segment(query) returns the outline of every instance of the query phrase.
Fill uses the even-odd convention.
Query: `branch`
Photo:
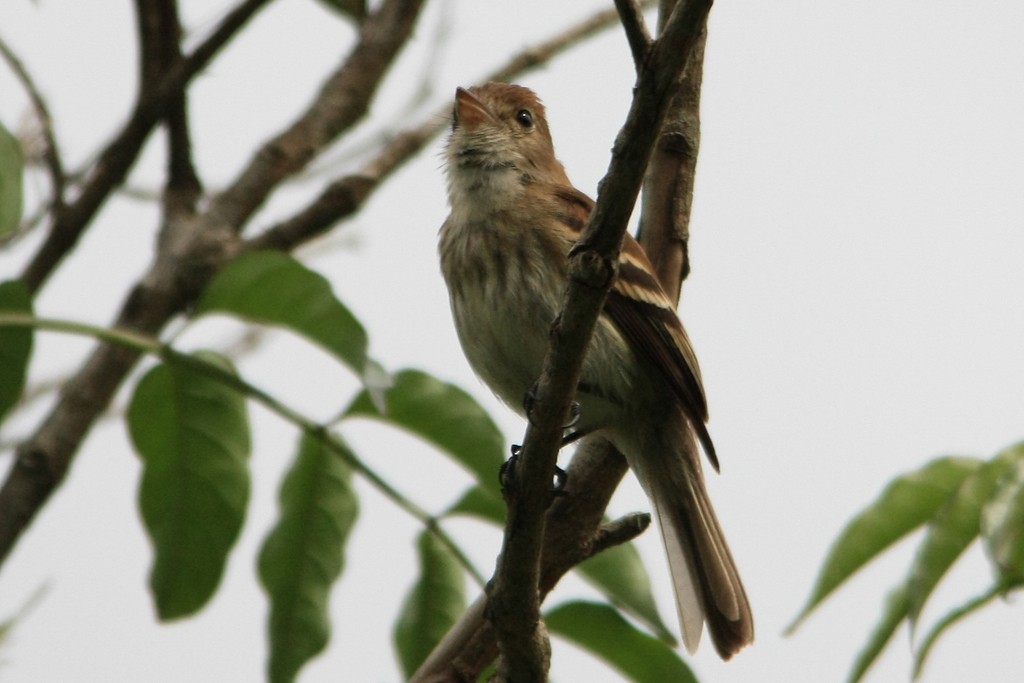
[[[636,0],[615,0],[615,4],[623,26],[632,53],[632,57],[638,73],[642,68],[652,44],[653,40],[648,30],[642,14],[642,9]]]
[[[1,37],[0,39],[0,53],[28,95],[36,116],[44,142],[42,156],[50,178],[51,190],[50,211],[58,212],[64,204],[64,193],[67,180],[53,129],[52,119],[47,105],[34,81],[21,61]]]
[[[191,80],[269,0],[245,0],[227,14],[212,34],[187,57],[179,61],[164,77],[159,87],[152,90],[143,98],[141,89],[131,116],[118,135],[106,147],[90,170],[77,199],[57,213],[49,234],[43,244],[21,276],[26,285],[33,294],[39,290],[62,260],[76,245],[81,235],[115,188],[123,182],[138,156],[145,141],[172,101],[181,94]]]
[[[439,520],[393,486],[349,449],[325,426],[302,414],[246,380],[240,376],[202,358],[180,351],[156,338],[114,328],[110,329],[64,320],[41,318],[28,314],[0,312],[0,327],[21,327],[91,337],[158,358],[168,363],[196,370],[262,405],[270,411],[316,440],[360,474],[384,496],[423,525],[425,529],[446,546],[460,564],[482,588],[484,580],[454,540],[441,526]]]
[[[599,185],[598,199],[585,231],[570,256],[568,290],[563,311],[552,327],[551,344],[537,388],[533,420],[528,426],[520,460],[506,496],[508,513],[504,543],[490,596],[490,611],[506,670],[498,672],[511,681],[546,681],[545,654],[541,635],[539,604],[540,558],[550,486],[566,417],[578,382],[584,352],[614,276],[614,264],[655,142],[688,56],[701,33],[711,1],[680,2],[668,20],[661,36],[655,41],[640,72],[628,118],[616,139],[608,172]]]
[[[182,60],[181,45],[182,30],[176,0],[136,0],[136,14],[140,37],[140,98],[148,97],[159,88],[164,74]],[[192,161],[188,122],[186,93],[184,89],[168,101],[166,118],[168,175],[163,194],[164,224],[192,215],[201,190],[201,186]]]
[[[637,237],[654,264],[663,288],[677,302],[681,286],[691,270],[688,248],[689,230],[700,138],[700,103],[706,35],[706,23],[689,57],[684,74],[663,127],[644,180],[640,226]],[[663,0],[661,18],[667,17],[677,0]]]
[[[545,42],[524,51],[508,62],[505,66],[494,71],[481,81],[508,81],[515,77],[531,70],[550,60],[553,56],[617,22],[619,17],[616,9],[609,9],[595,14],[574,27]],[[654,6],[654,0],[641,0],[640,7],[645,8]]]
[[[335,138],[362,119],[387,70],[410,35],[424,0],[388,0],[362,24],[359,41],[341,65],[327,81],[314,101],[289,128],[269,141],[258,151],[245,170],[231,186],[212,199],[209,212],[215,219],[240,231],[252,215],[267,199],[271,191],[284,179],[302,169]]]
[[[603,526],[604,511],[627,468],[625,460],[602,440],[592,439],[581,444],[568,469],[569,495],[558,497],[549,510],[542,560],[540,599],[544,599],[566,573],[576,565],[610,546],[630,541],[644,531],[651,521],[648,515],[632,515]],[[477,680],[498,654],[495,632],[486,614],[487,596],[482,596],[463,615],[411,678],[410,683],[460,683]]]

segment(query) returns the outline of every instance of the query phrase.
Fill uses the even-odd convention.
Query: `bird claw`
[[[523,450],[521,445],[513,444],[510,449],[510,457],[501,466],[499,470],[499,481],[504,491],[515,481],[515,472],[518,460]],[[551,492],[553,497],[559,497],[567,494],[566,487],[568,479],[567,471],[556,465],[553,477]]]
[[[568,430],[575,426],[580,422],[582,415],[582,408],[579,402],[573,401],[570,407],[570,419],[568,423],[563,426],[563,430]]]
[[[538,385],[535,381],[524,394],[523,403],[524,412],[529,422],[534,425],[532,414],[537,401],[537,391]],[[582,417],[582,409],[581,404],[577,401],[572,401],[570,408],[570,414],[569,421],[563,427],[564,430],[568,430],[577,425],[580,421]]]

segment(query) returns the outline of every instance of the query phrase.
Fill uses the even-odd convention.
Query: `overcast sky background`
[[[725,665],[706,642],[692,662],[702,681],[839,681],[879,616],[885,592],[903,577],[914,547],[904,544],[845,588],[789,639],[780,634],[802,605],[828,547],[845,522],[893,477],[944,453],[988,456],[1024,436],[1024,4],[1003,2],[763,2],[732,0],[713,9],[704,78],[703,129],[691,241],[693,268],[679,309],[700,357],[723,474],[711,477],[710,489],[754,605],[758,642]],[[217,598],[198,617],[171,625],[156,625],[146,587],[151,552],[135,511],[139,466],[117,419],[94,430],[61,488],[0,572],[0,619],[9,616],[44,583],[49,591],[0,652],[3,681],[253,681],[263,677],[266,603],[255,577],[254,555],[273,521],[279,477],[294,451],[295,432],[255,407],[254,489],[249,518]],[[458,349],[436,260],[436,232],[447,213],[438,142],[376,194],[362,214],[336,232],[341,248],[306,250],[305,256],[368,327],[372,354],[390,369],[418,367],[465,387],[492,411],[511,443],[521,440],[524,426],[474,378]],[[201,77],[192,92],[195,151],[201,174],[212,188],[230,182],[259,142],[294,117],[350,45],[353,30],[311,0],[279,0]],[[52,108],[67,166],[77,166],[125,119],[135,88],[134,28],[128,3],[8,0],[0,9],[0,30],[35,75]],[[416,523],[358,483],[363,507],[331,605],[336,630],[328,651],[303,671],[302,682],[400,680],[390,643],[393,618],[414,577]],[[392,121],[426,76],[431,108],[553,30],[610,2],[431,2],[409,47],[374,105],[373,119]],[[608,150],[628,107],[634,72],[621,31],[612,30],[521,80],[544,98],[558,153],[578,188],[592,194],[608,163]],[[73,259],[43,291],[37,312],[106,324],[150,255],[157,222],[151,208],[123,197],[109,203]],[[1018,681],[1024,666],[1020,598],[976,614],[942,638],[922,681]],[[307,344],[278,336],[241,367],[247,377],[318,419],[335,414],[355,389],[352,379]],[[344,429],[366,459],[427,508],[440,511],[470,483],[467,476],[411,439],[367,424]],[[989,571],[974,545],[929,603],[924,625],[989,586]],[[46,379],[71,370],[90,344],[45,334],[38,340],[32,376]],[[558,641],[552,673],[558,682],[617,680],[600,665]],[[450,525],[488,575],[501,538],[475,522]],[[667,620],[674,623],[667,569],[656,532],[639,540]],[[907,681],[911,663],[904,629],[867,680]],[[5,69],[0,69],[0,121],[13,128],[26,108],[25,97]],[[279,193],[254,226],[296,208],[322,181]],[[131,183],[153,188],[161,175],[161,145],[151,144]],[[188,27],[202,32],[219,16],[221,3],[183,2]],[[640,489],[629,477],[613,503],[613,514],[649,509]],[[36,235],[12,254],[0,254],[0,277],[12,277],[39,241]],[[223,337],[223,328],[206,323],[181,336],[181,348],[194,348]],[[578,581],[566,580],[547,603],[593,594]],[[425,74],[440,26],[447,32],[444,47]],[[42,407],[12,426],[20,434],[33,427]]]

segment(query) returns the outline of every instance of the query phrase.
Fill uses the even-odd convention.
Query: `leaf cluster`
[[[905,578],[893,587],[883,603],[882,614],[856,658],[849,675],[849,683],[860,681],[905,621],[915,635],[919,629],[924,606],[950,568],[975,540],[979,540],[993,571],[992,582],[978,594],[939,618],[915,644],[914,677],[919,675],[933,646],[946,630],[961,619],[1024,585],[1024,443],[1017,443],[987,459],[963,456],[942,456],[891,481],[873,502],[858,513],[846,526],[831,546],[808,600],[788,630],[792,633],[810,613],[862,568],[915,530],[923,531]]]

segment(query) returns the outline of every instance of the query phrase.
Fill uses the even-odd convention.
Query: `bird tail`
[[[694,440],[687,429],[683,429],[681,448],[647,451],[639,468],[631,463],[652,502],[660,527],[673,581],[684,644],[691,653],[697,649],[705,620],[714,646],[722,658],[727,660],[754,639],[754,628],[751,608],[739,574],[705,487]]]

